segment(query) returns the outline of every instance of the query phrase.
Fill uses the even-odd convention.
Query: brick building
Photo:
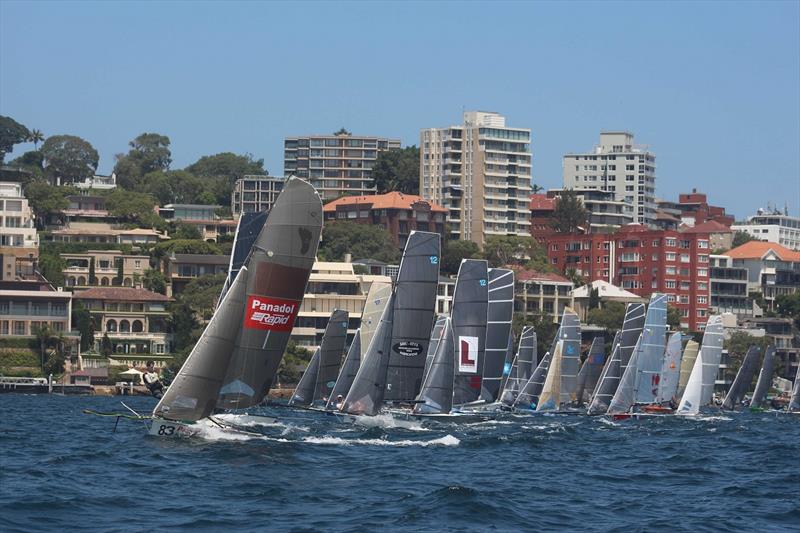
[[[366,224],[373,224],[382,226],[390,233],[395,244],[402,249],[411,231],[418,230],[438,233],[445,239],[445,221],[447,210],[418,196],[395,192],[379,195],[342,197],[327,204],[323,207],[325,224],[340,221],[348,221]]]
[[[697,192],[697,189],[693,189],[691,193],[683,193],[679,194],[678,202],[664,201],[662,200],[657,202],[658,210],[678,217],[682,223],[691,226],[699,225],[709,221],[713,221],[730,228],[735,221],[734,216],[727,214],[724,207],[713,206],[708,204],[706,193]]]
[[[710,246],[708,234],[696,232],[682,233],[672,230],[655,230],[639,224],[630,224],[611,234],[555,234],[547,239],[548,258],[552,266],[565,273],[572,268],[587,281],[604,280],[642,297],[648,297],[654,292],[667,293],[669,303],[681,312],[681,326],[693,330],[703,330],[709,314],[709,264]]]

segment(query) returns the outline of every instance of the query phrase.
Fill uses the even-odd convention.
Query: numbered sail
[[[348,393],[351,387],[360,366],[361,356],[361,330],[359,329],[355,334],[339,373],[335,384],[325,408],[328,410],[333,410],[337,408],[337,404],[343,402],[344,398]]]
[[[658,391],[656,397],[656,403],[668,402],[676,398],[680,371],[681,357],[681,332],[676,332],[671,335],[668,340],[658,383]]]
[[[680,371],[679,384],[677,396],[682,397],[684,393],[696,360],[699,350],[699,344],[692,340],[688,340],[684,349]]]
[[[547,352],[542,359],[530,378],[521,391],[514,402],[514,407],[521,409],[536,409],[539,402],[540,397],[549,369],[551,357],[550,352]]]
[[[339,372],[346,343],[349,315],[346,310],[334,310],[330,317],[324,333],[320,348],[320,361],[313,401],[317,402],[322,401],[326,403],[331,396]]]
[[[316,255],[322,224],[322,209],[320,197],[311,185],[297,178],[290,178],[286,182],[253,246],[247,261],[246,294],[243,319],[234,329],[237,333],[231,361],[226,373],[217,406],[222,409],[245,408],[260,403],[269,390],[281,360],[303,298],[306,286]]]
[[[641,352],[639,347],[642,337],[640,334],[640,338],[633,351],[633,354],[621,376],[619,385],[609,405],[607,412],[609,414],[624,414],[629,412],[636,402],[636,390],[635,390],[637,375],[637,360]]]
[[[514,274],[512,270],[493,268],[488,270],[488,302],[486,336],[485,358],[481,383],[481,398],[487,403],[493,403],[498,397],[503,376],[503,369],[507,353],[513,315],[514,297]]]
[[[439,273],[440,237],[438,233],[412,231],[408,239],[402,256],[395,287],[394,314],[391,338],[391,347],[386,380],[387,387],[385,400],[404,401],[413,400],[419,392],[421,386],[431,328],[433,326]]]
[[[552,359],[536,408],[536,412],[558,410],[561,404],[560,399],[562,398],[561,387],[563,386],[562,373],[564,341],[560,340],[556,345]]]
[[[423,375],[423,384],[427,377],[429,370],[434,358],[443,334],[445,321],[448,319],[445,315],[439,315],[431,332]]]
[[[576,397],[578,407],[590,401],[604,367],[605,361],[605,353],[604,338],[595,336],[586,357],[578,373]]]
[[[734,410],[741,402],[749,389],[761,355],[761,349],[757,346],[750,346],[745,355],[723,403],[722,409],[727,410]]]
[[[587,410],[587,415],[596,415],[605,414],[618,387],[621,376],[621,356],[620,333],[618,332],[615,336],[612,346],[612,352],[611,356],[604,366],[600,377]]]
[[[454,385],[454,405],[461,405],[477,401],[480,394],[484,357],[488,300],[488,269],[486,260],[464,259],[461,264],[456,282],[451,313],[451,319],[454,335],[456,358]]]
[[[559,332],[562,345],[562,353],[560,367],[561,376],[560,391],[560,401],[562,405],[572,403],[576,400],[577,386],[577,375],[580,364],[580,345],[581,333],[579,316],[571,308],[565,307]]]
[[[775,365],[775,347],[771,344],[765,351],[762,365],[750,405],[751,408],[762,408],[766,402],[767,394],[772,383],[772,379]]]
[[[380,410],[383,403],[390,349],[392,321],[394,310],[393,301],[395,296],[392,295],[385,308],[358,372],[341,408],[343,412],[356,415],[376,415]]]
[[[235,341],[243,317],[246,280],[248,273],[246,268],[242,268],[230,288],[223,297],[208,324],[170,386],[153,411],[153,415],[167,419],[189,421],[195,421],[206,417],[213,412],[222,384],[222,379],[229,367]]]
[[[453,331],[450,319],[446,318],[443,325],[441,340],[437,344],[436,352],[417,400],[418,402],[414,408],[414,412],[420,414],[445,414],[451,411],[453,403],[453,385],[455,357]]]
[[[313,404],[314,397],[320,365],[320,359],[321,349],[318,347],[314,352],[306,369],[296,387],[288,403],[289,405],[304,406],[309,406]]]
[[[361,349],[360,360],[363,361],[372,339],[392,293],[392,282],[373,281],[371,285],[363,308],[360,325]]]
[[[650,404],[656,402],[665,351],[666,337],[666,329],[667,299],[665,294],[655,293],[651,295],[650,303],[647,310],[644,327],[638,349],[637,362],[637,374],[635,387],[636,393],[636,404]]]
[[[794,381],[790,402],[787,409],[791,412],[800,411],[800,365],[798,365]]]

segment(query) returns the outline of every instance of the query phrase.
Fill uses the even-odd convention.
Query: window
[[[676,259],[676,254],[673,252],[667,252],[665,255],[665,259],[668,261],[675,261]]]
[[[676,268],[671,266],[665,268],[665,273],[668,275],[675,275],[676,273]]]
[[[698,240],[698,248],[703,249],[708,249],[709,245],[709,242],[704,240]]]
[[[700,304],[707,304],[707,297],[705,296],[698,296],[697,299],[697,303]]]
[[[708,275],[708,269],[706,268],[698,268],[697,273],[698,277],[707,277]]]
[[[676,287],[676,282],[673,280],[667,280],[665,283],[665,287],[668,289],[675,289]]]
[[[699,254],[698,259],[700,263],[708,263],[709,261],[709,256],[707,255],[700,255]]]
[[[674,238],[667,238],[666,241],[666,246],[671,247],[675,247],[677,244],[677,240]]]

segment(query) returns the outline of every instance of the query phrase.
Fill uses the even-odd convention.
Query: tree
[[[124,261],[121,257],[117,261],[117,275],[111,283],[118,286],[123,286],[124,274]]]
[[[41,130],[37,129],[32,129],[27,140],[34,143],[35,150],[38,150],[38,142],[44,142],[45,138]]]
[[[792,294],[783,294],[778,296],[775,301],[775,308],[779,317],[794,318],[794,323],[796,328],[800,329],[800,292],[796,292]]]
[[[197,240],[202,239],[202,235],[196,226],[181,222],[175,223],[175,230],[169,234],[172,239]]]
[[[769,336],[757,337],[751,335],[743,331],[733,331],[728,338],[724,340],[723,345],[724,349],[728,351],[728,363],[726,371],[732,379],[738,371],[747,352],[751,346],[756,346],[760,348],[762,354],[764,353],[768,345],[773,342],[773,338]],[[755,374],[753,379],[757,378]]]
[[[19,144],[24,142],[30,137],[30,133],[27,128],[10,117],[0,115],[0,164],[4,163],[6,154],[11,153],[15,144]]]
[[[161,230],[166,229],[168,223],[154,212],[157,203],[154,197],[149,194],[125,190],[117,188],[107,195],[106,200],[107,209],[111,215],[118,217],[125,222],[134,224],[139,227],[154,228]]]
[[[571,281],[575,287],[582,287],[585,283],[583,276],[579,274],[575,268],[568,268],[565,273],[565,277]]]
[[[94,344],[94,337],[95,331],[94,322],[88,309],[79,301],[75,301],[72,312],[73,318],[73,323],[81,335],[80,342],[81,351],[88,351]]]
[[[280,364],[276,377],[278,384],[286,385],[287,384],[297,384],[312,355],[311,352],[297,345],[294,341],[290,340]]]
[[[528,326],[533,326],[537,336],[537,348],[538,358],[540,361],[549,350],[558,329],[558,324],[554,322],[552,317],[542,312],[530,315],[525,315],[521,313],[514,313],[512,320],[512,329],[516,338],[519,338],[523,327]]]
[[[62,259],[58,253],[50,253],[46,252],[44,247],[41,247],[38,262],[39,273],[54,286],[64,286],[64,280],[63,271],[66,267],[66,260]]]
[[[151,258],[158,262],[173,253],[182,254],[198,254],[221,255],[222,251],[218,245],[201,240],[189,240],[173,239],[156,244],[150,251]]]
[[[588,308],[589,310],[596,309],[600,307],[600,302],[599,291],[596,287],[592,287],[589,294]]]
[[[111,340],[105,332],[101,340],[100,347],[100,355],[107,357],[112,354],[114,349]]]
[[[624,321],[626,307],[623,303],[611,301],[604,304],[602,308],[594,308],[589,310],[587,314],[587,323],[606,328],[611,334],[621,329]]]
[[[96,171],[99,161],[99,155],[97,151],[90,143],[79,137],[68,135],[56,135],[48,138],[43,144],[41,152],[43,156],[45,173],[54,184],[60,179],[62,183],[80,182],[93,176]]]
[[[471,241],[463,240],[446,240],[443,247],[442,256],[440,267],[443,274],[457,274],[460,266],[463,259],[467,259],[482,258],[481,253],[477,244]]]
[[[181,291],[176,300],[182,304],[186,304],[196,316],[201,317],[205,320],[210,319],[226,279],[227,275],[223,273],[218,274],[207,274],[197,277],[187,284],[183,291]]]
[[[342,261],[347,253],[351,254],[353,258],[369,258],[388,263],[393,263],[399,260],[399,251],[388,232],[383,228],[379,226],[342,221],[333,223],[325,226],[318,254],[321,260],[328,261]]]
[[[35,215],[37,225],[40,229],[45,227],[46,222],[50,215],[59,214],[70,205],[66,197],[76,192],[76,190],[70,187],[61,187],[52,185],[46,181],[42,180],[34,180],[25,187],[25,195]]]
[[[351,131],[350,133],[346,128],[342,127],[337,131],[333,134],[337,136],[342,135],[347,135],[347,136],[351,135]]]
[[[167,283],[166,277],[161,271],[154,269],[148,269],[143,272],[142,283],[143,287],[151,291],[166,295]]]
[[[732,245],[735,248],[744,244],[749,241],[758,240],[757,238],[753,236],[749,233],[744,231],[738,231],[738,230],[734,233]]]
[[[143,133],[129,143],[130,149],[127,155],[118,154],[114,172],[116,173],[119,186],[125,189],[138,190],[141,184],[141,179],[147,174],[151,172],[168,170],[171,163],[170,138],[156,133]]]
[[[677,308],[668,304],[667,309],[667,323],[671,330],[677,331],[681,326],[682,316],[681,311]]]
[[[546,253],[536,240],[531,237],[525,236],[504,235],[500,236],[490,234],[485,241],[483,254],[488,261],[490,267],[495,268],[511,265],[517,265],[529,268],[537,268],[542,261],[546,265]]]
[[[97,281],[96,276],[95,258],[91,256],[90,261],[88,276],[88,285],[92,286],[95,285]]]
[[[26,185],[35,180],[39,180],[44,178],[43,158],[41,151],[29,151],[24,153],[19,157],[9,162],[9,166],[18,168],[30,175],[29,180],[21,180]]]
[[[268,173],[264,168],[264,159],[255,160],[252,154],[247,154],[239,155],[229,152],[224,152],[213,155],[203,156],[194,163],[188,166],[185,170],[197,176],[205,178],[214,177],[224,177],[227,184],[231,185],[237,180],[247,175],[264,175]]]
[[[584,226],[588,217],[588,213],[582,202],[578,197],[574,190],[569,189],[563,191],[556,201],[554,211],[552,217],[552,226],[555,231],[563,233],[575,233],[580,227]]]
[[[376,186],[379,194],[391,191],[396,191],[408,194],[419,195],[419,177],[420,155],[419,149],[414,145],[407,148],[386,150],[379,153],[372,170],[372,186]]]

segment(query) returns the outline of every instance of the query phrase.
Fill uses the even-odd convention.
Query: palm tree
[[[38,149],[38,142],[43,142],[45,139],[45,137],[41,131],[42,130],[34,129],[30,131],[30,134],[28,140],[29,142],[33,142],[37,151]]]

